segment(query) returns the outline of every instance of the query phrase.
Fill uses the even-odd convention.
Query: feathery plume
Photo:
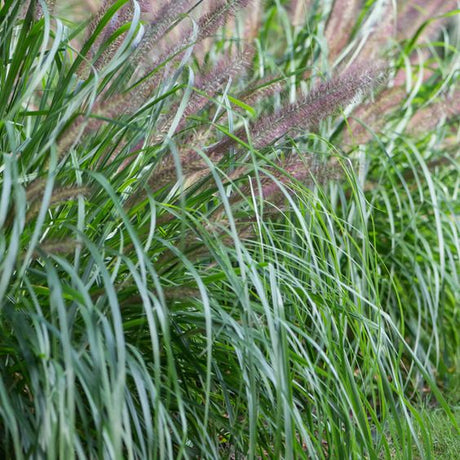
[[[184,128],[188,117],[199,112],[208,104],[210,99],[216,95],[230,79],[238,75],[242,75],[249,65],[252,57],[252,49],[247,48],[235,56],[226,57],[219,61],[213,70],[197,78],[195,85],[196,92],[193,93],[184,112],[184,116],[178,125],[177,130],[179,131]],[[170,155],[162,161],[156,168],[149,182],[154,191],[161,189],[176,177],[176,169],[174,158]],[[200,156],[195,152],[191,152],[188,147],[181,153],[180,158],[185,174],[194,173],[206,166]],[[149,138],[147,142],[149,145],[156,144],[164,140],[164,137],[168,131],[173,119],[177,107],[171,109],[172,115],[167,116],[160,126]],[[192,145],[197,145],[197,138],[192,140]],[[128,165],[124,163],[123,168]]]
[[[138,66],[145,66],[147,61],[152,58],[151,54],[158,45],[159,41],[163,39],[170,28],[178,19],[183,14],[189,9],[189,2],[186,0],[169,0],[156,12],[152,13],[152,18],[146,26],[146,29],[142,40],[137,49],[132,61],[133,65]]]
[[[116,12],[92,45],[90,51],[89,57],[93,57],[104,43],[107,43],[110,37],[117,29],[131,21],[134,13],[134,4],[130,1]],[[114,39],[106,48],[93,64],[96,70],[101,70],[110,62],[121,45],[127,36],[127,32],[124,32]],[[104,0],[101,7],[91,21],[87,29],[86,39],[90,39],[103,17],[113,5],[113,1],[109,0]],[[138,1],[142,18],[152,12],[150,2],[145,1]],[[81,79],[86,79],[90,68],[88,62],[83,62],[77,72]]]
[[[413,135],[432,131],[438,124],[443,123],[447,120],[458,118],[460,113],[460,90],[456,90],[452,96],[444,98],[444,99],[417,110],[407,125],[407,131]]]
[[[245,73],[249,66],[253,55],[253,49],[248,47],[235,56],[226,56],[217,63],[213,70],[203,75],[199,75],[196,80],[195,87],[199,92],[193,93],[187,106],[185,115],[187,116],[193,113],[197,113],[208,102],[210,97],[212,97],[219,92],[228,81],[237,76],[241,76]],[[200,92],[210,96],[206,97],[199,93]]]
[[[280,112],[264,117],[256,122],[252,129],[251,141],[254,147],[258,149],[268,146],[286,134],[291,133],[296,129],[313,129],[323,119],[331,115],[339,109],[351,103],[358,98],[383,82],[386,76],[382,67],[359,64],[355,64],[340,75],[341,76],[321,84],[298,102],[292,105],[285,106]],[[225,138],[209,151],[209,155],[213,158],[221,158],[235,142],[232,138]],[[247,143],[247,137],[244,130],[240,129],[235,135]]]
[[[208,105],[211,99],[233,78],[237,76],[242,76],[249,66],[253,55],[253,50],[249,47],[239,53],[235,56],[226,56],[219,61],[211,71],[198,76],[194,86],[195,90],[192,94],[184,111],[184,115],[177,128],[178,131],[184,128],[188,117],[199,112]],[[160,129],[151,136],[148,142],[150,144],[155,144],[162,141],[169,128],[175,115],[171,115],[160,125]],[[178,107],[177,105],[169,111],[174,114]]]
[[[250,0],[228,0],[217,2],[216,6],[208,13],[199,18],[198,25],[199,33],[197,42],[206,38],[212,36],[216,31],[228,21],[228,19],[238,13],[238,11],[246,7],[250,2]]]
[[[373,102],[360,105],[352,112],[352,116],[347,119],[348,129],[344,131],[342,142],[344,146],[349,146],[357,144],[363,144],[371,140],[372,134],[363,124],[369,127],[374,131],[377,131],[383,127],[388,118],[387,114],[393,113],[393,110],[401,104],[407,96],[406,91],[402,88],[399,86],[383,90],[376,98]]]
[[[244,34],[244,38],[248,41],[252,41],[256,37],[261,25],[262,17],[262,0],[253,0],[250,11],[245,15]]]
[[[334,113],[338,108],[350,103],[360,95],[367,92],[382,81],[384,74],[381,68],[365,68],[360,65],[355,65],[340,76],[328,82],[320,84],[317,88],[294,105],[287,106],[278,113],[263,118],[254,124],[251,140],[254,147],[258,149],[268,146],[284,135],[300,128],[313,128],[324,118]],[[180,159],[185,179],[184,187],[188,187],[198,181],[209,173],[208,167],[199,154],[192,151],[181,155]],[[173,158],[167,157],[155,170],[148,182],[153,192],[177,181],[176,169]],[[234,139],[229,137],[224,139],[207,152],[209,158],[215,162],[220,161],[234,143]],[[245,130],[241,129],[235,135],[246,142]],[[236,174],[242,174],[243,170],[237,170]]]
[[[53,205],[60,204],[64,203],[80,195],[86,196],[89,192],[89,188],[84,186],[79,187],[64,187],[55,189],[52,194],[49,205]],[[29,221],[37,215],[42,205],[41,199],[43,194],[39,192],[33,200],[26,216],[26,221]]]
[[[65,239],[61,240],[48,240],[40,244],[40,245],[33,253],[34,257],[39,258],[43,253],[48,254],[60,254],[65,255],[74,252],[77,247],[81,246],[81,243],[73,239]]]
[[[292,0],[289,2],[288,9],[289,15],[291,19],[291,23],[295,26],[299,26],[303,24],[306,14],[312,7],[313,0]]]
[[[381,59],[384,54],[388,49],[388,45],[392,43],[396,38],[396,23],[395,21],[396,13],[394,5],[392,1],[388,1],[382,5],[382,9],[379,15],[373,19],[373,22],[367,26],[370,31],[364,38],[362,34],[367,32],[362,30],[360,38],[365,40],[363,45],[360,50],[358,57],[360,61],[367,61],[371,62],[377,59]]]
[[[122,26],[130,21],[134,13],[134,5],[130,2],[116,12],[115,15],[110,22],[104,34],[101,34],[101,44],[107,42],[111,35]],[[126,37],[127,32],[124,33],[115,38],[107,47],[93,65],[96,70],[99,71],[105,68],[112,59]]]
[[[150,69],[139,85],[136,86],[132,91],[112,97],[109,101],[97,104],[94,111],[101,117],[111,118],[116,114],[121,112],[127,114],[132,113],[144,104],[151,96],[153,92],[158,86],[161,78],[159,73],[148,76],[151,71]],[[249,3],[249,0],[232,0],[234,1],[221,2],[209,13],[198,20],[198,35],[195,43],[200,42],[218,29],[230,15],[234,14]],[[191,35],[190,31],[183,32],[188,38],[182,40],[180,44],[168,50],[155,60],[151,68],[153,71],[160,63],[172,58],[173,62],[178,60],[185,49],[193,44],[190,40]]]
[[[323,119],[335,113],[338,109],[343,108],[382,83],[386,76],[383,67],[356,64],[331,81],[323,83],[294,105],[287,107],[278,114],[273,115],[266,120],[262,120],[259,124],[254,127],[253,145],[257,148],[264,147],[295,128],[314,128]]]
[[[271,97],[282,92],[283,88],[281,81],[274,81],[273,77],[269,77],[257,81],[255,85],[253,85],[245,90],[239,94],[238,98],[248,105],[253,106],[257,104],[263,100],[266,100]]]
[[[423,23],[437,16],[440,16],[450,11],[455,10],[457,4],[457,0],[418,0],[415,2],[411,1],[403,4],[398,12],[397,21],[397,39],[402,40],[412,38]],[[418,40],[432,39],[438,33],[440,25],[437,20],[426,25],[424,30]]]
[[[357,0],[335,0],[326,25],[325,34],[329,49],[329,58],[332,63],[348,42],[357,19],[361,6],[361,2]]]
[[[40,20],[43,16],[43,9],[40,3],[36,0],[26,0],[20,10],[20,18],[24,18],[30,6],[34,8],[33,12],[33,16],[36,20]],[[52,14],[54,13],[55,5],[55,0],[47,0],[45,1],[48,11]],[[32,1],[35,2],[31,5]]]
[[[59,136],[57,140],[57,149],[59,158],[63,157],[67,153],[70,148],[79,138],[87,136],[89,133],[97,131],[103,123],[102,119],[93,118],[89,118],[83,115],[78,115],[73,121]],[[107,115],[105,112],[103,115]]]
[[[97,12],[93,17],[86,29],[86,40],[88,40],[94,33],[98,25],[105,14],[106,14],[112,3],[110,0],[103,0],[102,4]],[[101,33],[96,39],[91,48],[89,52],[89,57],[92,57],[94,54],[96,49],[98,49],[103,42],[110,30],[112,34],[115,29],[111,30],[112,29],[109,24],[106,28],[106,32],[103,34]],[[88,62],[84,61],[77,70],[77,75],[82,79],[86,79],[88,76],[90,68]]]

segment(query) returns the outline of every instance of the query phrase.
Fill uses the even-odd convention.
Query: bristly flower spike
[[[353,102],[359,97],[367,93],[373,88],[381,84],[387,76],[383,67],[360,64],[355,64],[333,80],[321,84],[298,102],[294,104],[285,106],[280,112],[266,116],[256,122],[251,130],[252,134],[251,139],[252,145],[258,149],[268,146],[286,134],[292,132],[296,129],[314,129],[321,120],[331,115],[339,109]],[[235,142],[232,138],[225,138],[207,152],[213,160],[219,160]],[[237,137],[248,142],[244,128],[235,133]]]

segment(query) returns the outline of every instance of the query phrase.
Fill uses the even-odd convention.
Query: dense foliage
[[[432,457],[434,446],[423,405],[442,407],[450,429],[459,430],[450,406],[443,395],[459,373],[459,182],[458,141],[459,17],[455,1],[426,0],[244,1],[104,1],[90,18],[65,2],[0,1],[0,143],[1,147],[0,250],[0,456],[7,458],[388,458]]]

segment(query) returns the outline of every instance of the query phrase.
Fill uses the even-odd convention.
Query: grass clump
[[[89,21],[73,24],[64,5],[41,1],[0,3],[2,193],[0,203],[0,423],[2,456],[20,458],[226,458],[391,458],[396,438],[402,458],[434,456],[432,428],[426,424],[418,405],[424,400],[440,406],[446,424],[458,431],[458,423],[441,391],[448,383],[458,343],[458,208],[457,108],[458,56],[455,22],[459,18],[451,2],[401,2],[395,11],[392,2],[270,2],[228,1],[210,2],[104,1]],[[342,15],[348,26],[337,30]]]
[[[444,460],[448,460],[455,459],[458,455],[458,449],[460,449],[458,432],[449,417],[441,410],[433,405],[425,404],[419,412],[431,437],[431,442],[430,455],[434,458]],[[451,380],[451,385],[444,389],[444,395],[452,410],[457,426],[460,422],[460,405],[459,376],[454,374]],[[400,441],[397,437],[391,440],[391,458],[405,458],[400,449]],[[423,458],[420,453],[415,450],[412,453],[414,458],[418,459]],[[416,434],[420,437],[420,432]]]

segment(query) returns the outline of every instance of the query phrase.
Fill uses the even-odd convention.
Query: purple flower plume
[[[257,121],[252,128],[251,141],[253,146],[258,149],[268,146],[285,135],[299,129],[314,129],[320,121],[333,114],[354,101],[361,96],[366,94],[373,88],[382,83],[385,77],[385,72],[383,68],[378,66],[368,66],[360,64],[355,64],[339,76],[327,82],[321,84],[295,104],[285,106],[280,112],[266,116]],[[225,138],[208,152],[212,159],[218,159],[224,155],[235,142],[233,138]],[[248,143],[244,129],[240,129],[235,136]]]

